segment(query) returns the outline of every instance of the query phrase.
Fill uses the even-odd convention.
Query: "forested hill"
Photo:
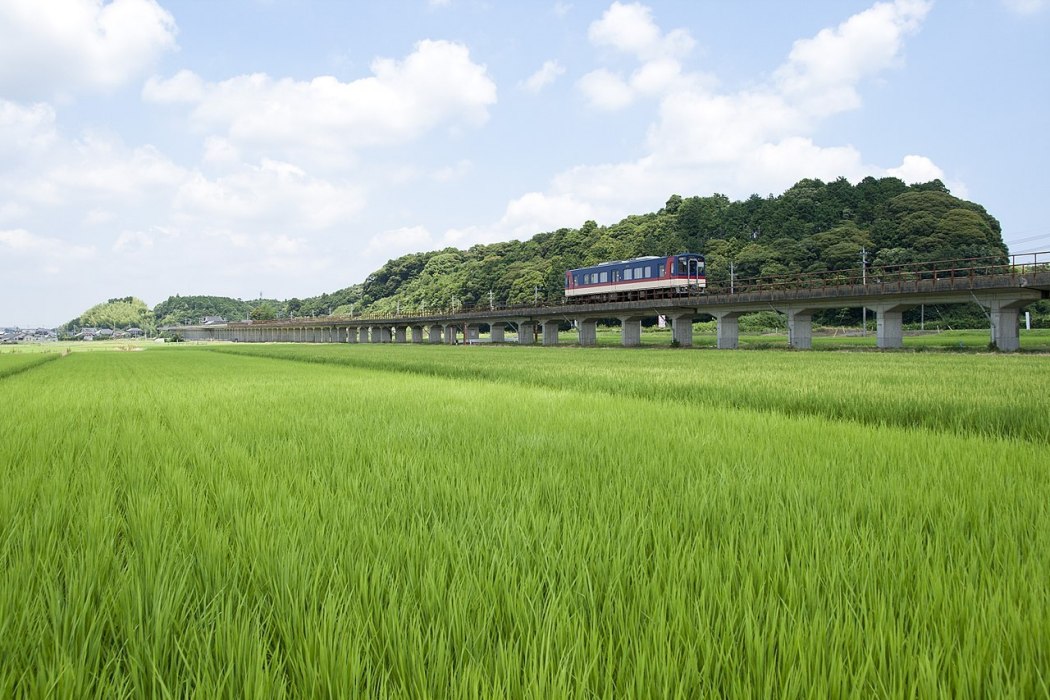
[[[738,278],[860,267],[863,248],[870,264],[876,265],[970,257],[1007,255],[999,223],[982,206],[952,196],[939,180],[910,187],[897,178],[866,178],[854,186],[844,177],[830,183],[803,179],[781,195],[732,201],[723,195],[684,198],[674,194],[659,212],[631,216],[611,226],[598,226],[589,220],[579,228],[536,234],[532,239],[406,255],[388,262],[359,285],[328,296],[328,300],[378,312],[446,305],[453,299],[462,304],[488,303],[490,292],[497,302],[522,303],[533,301],[537,288],[541,297],[554,301],[562,296],[564,270],[605,261],[689,251],[706,255],[709,277],[717,281],[728,280],[730,261]]]
[[[537,234],[530,239],[410,254],[389,261],[360,284],[306,299],[243,301],[217,297],[172,297],[155,307],[158,324],[198,322],[201,316],[268,318],[336,313],[387,312],[446,307],[455,299],[457,305],[487,304],[491,296],[498,303],[528,303],[538,293],[543,300],[556,301],[562,297],[564,270],[605,261],[689,251],[707,255],[709,279],[727,281],[731,260],[738,278],[860,267],[862,247],[870,264],[877,265],[957,258],[1007,255],[999,224],[982,206],[953,197],[940,181],[909,186],[897,178],[868,178],[854,185],[842,177],[834,182],[804,179],[780,195],[732,201],[723,195],[683,197],[674,194],[658,212],[632,216],[607,227],[589,221],[578,227]]]

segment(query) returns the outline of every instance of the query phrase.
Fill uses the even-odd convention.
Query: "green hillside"
[[[579,227],[539,233],[529,239],[414,253],[390,260],[359,284],[311,298],[249,301],[209,296],[172,296],[154,309],[158,325],[194,323],[211,314],[229,319],[395,312],[499,303],[557,302],[562,296],[562,280],[566,269],[611,260],[688,251],[705,254],[710,282],[727,282],[732,266],[736,279],[859,268],[863,252],[871,266],[983,256],[1005,259],[1008,252],[1002,240],[1000,224],[983,206],[954,197],[939,180],[910,186],[898,179],[868,177],[854,185],[843,177],[832,182],[804,179],[779,195],[733,201],[721,194],[689,197],[671,196],[659,211],[631,216],[605,227],[588,220]],[[926,320],[945,325],[963,325],[978,320],[979,310],[956,306],[928,312]],[[859,309],[821,315],[824,322],[853,323]],[[1037,306],[1037,319],[1050,312],[1045,302]]]

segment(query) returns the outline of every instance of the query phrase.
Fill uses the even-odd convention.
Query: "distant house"
[[[82,328],[78,333],[73,336],[76,339],[87,341],[93,341],[100,331],[95,328],[89,327],[87,328]]]
[[[227,323],[226,319],[220,316],[206,316],[201,318],[201,325],[214,325],[223,324]]]
[[[140,337],[144,335],[144,331],[142,329],[135,327],[129,328],[125,330],[126,336],[135,337]]]

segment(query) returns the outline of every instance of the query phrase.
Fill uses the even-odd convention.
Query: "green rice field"
[[[766,351],[738,352],[467,346],[215,345],[59,354],[0,354],[0,697],[804,697],[1049,697],[1050,684],[1050,357],[1039,355]]]

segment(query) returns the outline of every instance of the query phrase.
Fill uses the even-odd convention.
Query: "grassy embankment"
[[[0,402],[16,407],[0,423],[0,694],[266,696],[367,695],[735,697],[812,695],[1033,697],[1047,694],[1050,663],[1050,445],[1045,424],[1050,395],[1045,357],[791,353],[654,353],[508,348],[226,346],[232,352],[281,355],[284,360],[182,348],[133,353],[80,353],[0,382]]]

